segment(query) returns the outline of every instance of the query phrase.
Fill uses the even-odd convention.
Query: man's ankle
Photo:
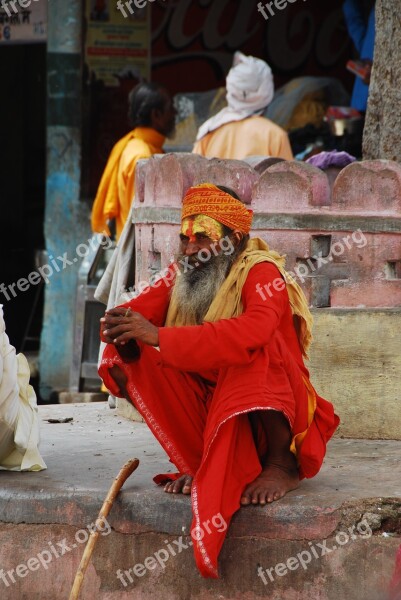
[[[262,468],[264,470],[269,468],[273,466],[288,472],[293,471],[298,471],[297,462],[295,457],[293,453],[289,452],[288,454],[276,456],[277,455],[270,455],[266,457],[263,463]]]

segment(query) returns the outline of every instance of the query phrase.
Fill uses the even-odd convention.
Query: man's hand
[[[129,309],[118,307],[109,310],[105,312],[105,316],[101,320],[101,328],[103,337],[106,343],[118,345],[124,345],[131,340],[137,340],[152,346],[158,346],[159,343],[158,328],[140,314]]]

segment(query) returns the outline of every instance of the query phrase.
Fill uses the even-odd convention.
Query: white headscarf
[[[247,56],[239,52],[235,52],[233,64],[226,79],[227,99],[228,106],[204,123],[199,129],[197,136],[197,141],[214,130],[229,122],[238,121],[253,115],[261,114],[274,98],[274,84],[271,69],[265,61],[251,56]]]

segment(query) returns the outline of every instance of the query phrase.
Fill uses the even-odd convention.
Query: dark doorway
[[[25,290],[18,289],[17,282],[34,271],[37,251],[44,248],[43,224],[44,220],[46,165],[46,45],[42,44],[0,45],[0,109],[2,117],[2,125],[0,129],[1,219],[2,244],[0,264],[0,302],[3,306],[8,336],[18,351],[37,351],[39,347],[39,336],[42,324],[43,294],[41,283],[20,286]]]

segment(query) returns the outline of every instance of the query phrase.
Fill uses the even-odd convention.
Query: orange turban
[[[241,201],[236,199],[228,193],[224,192],[214,185],[209,183],[205,183],[189,188],[183,199],[182,220],[188,217],[199,214],[208,216],[212,218],[233,230],[238,230],[247,235],[250,231],[253,213],[252,210],[248,209]]]

